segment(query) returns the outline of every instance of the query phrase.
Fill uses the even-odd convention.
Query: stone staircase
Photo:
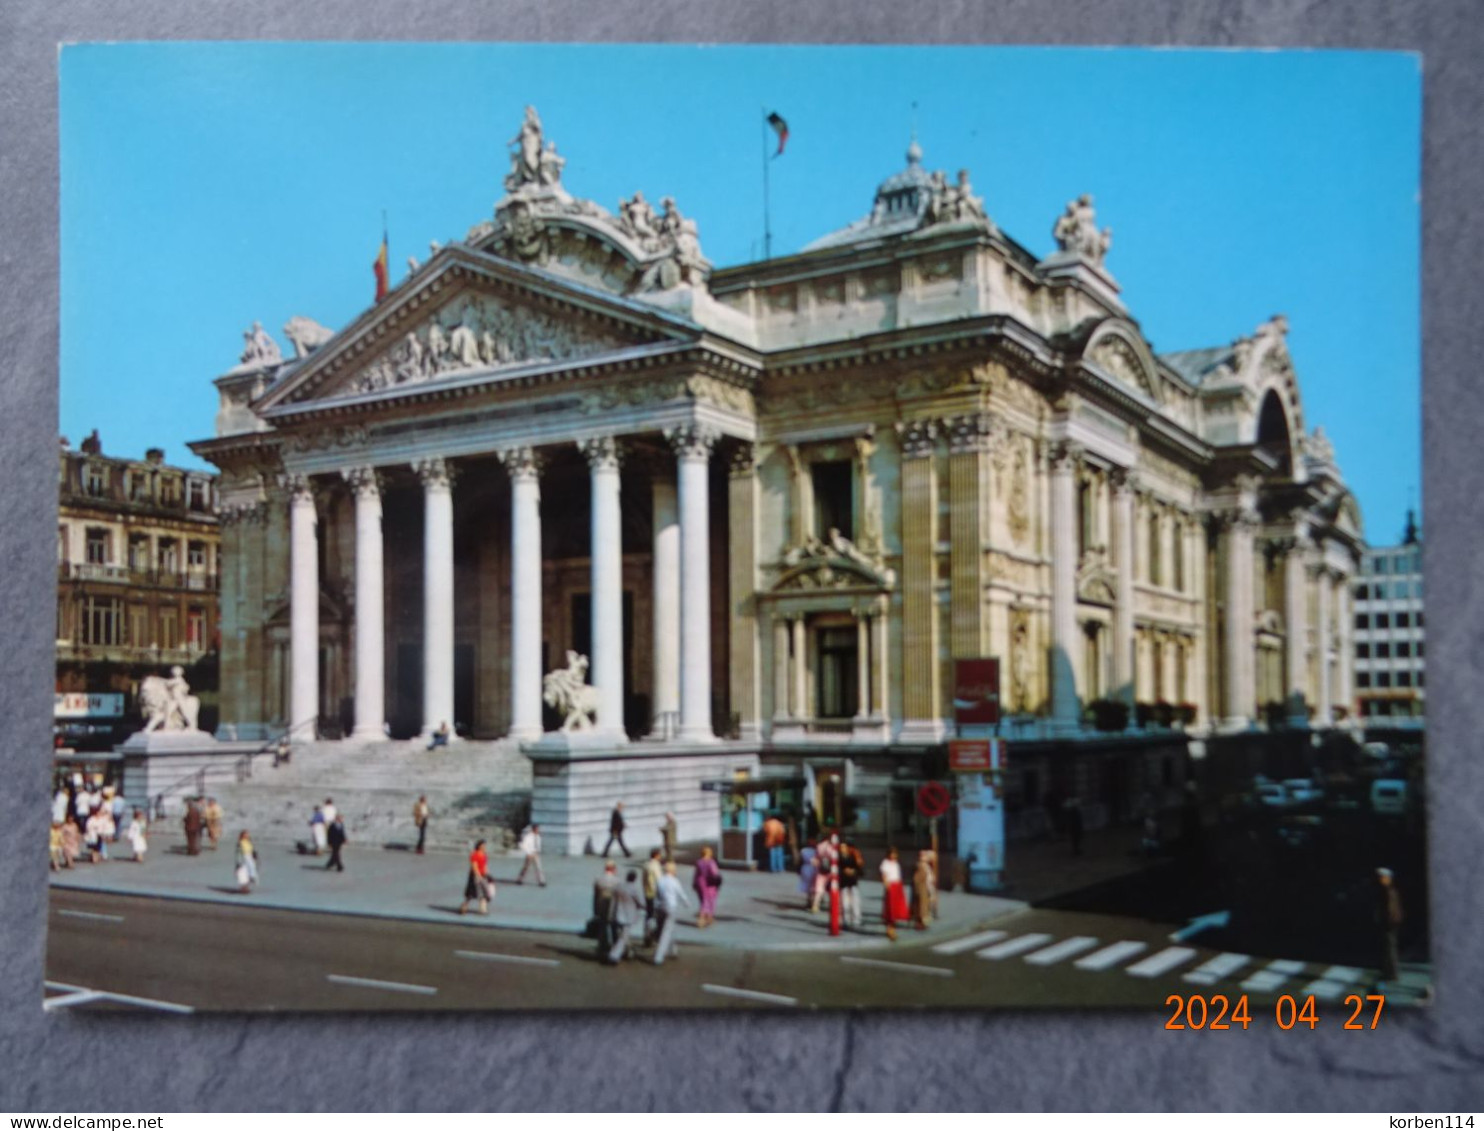
[[[475,839],[486,838],[494,851],[510,845],[528,818],[532,788],[532,764],[513,741],[466,741],[428,751],[425,741],[342,741],[313,742],[295,747],[290,762],[275,768],[271,752],[254,758],[251,777],[237,783],[210,783],[208,788],[224,808],[226,838],[233,839],[241,827],[249,828],[256,839],[287,842],[310,839],[309,821],[315,805],[330,797],[343,816],[351,842],[365,845],[414,844],[417,836],[410,813],[417,796],[425,793],[432,811],[427,844],[433,850],[466,851]]]

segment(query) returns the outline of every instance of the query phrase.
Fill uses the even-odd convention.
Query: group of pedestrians
[[[345,871],[341,851],[349,842],[343,818],[331,798],[327,797],[322,805],[316,805],[309,822],[314,856],[322,856],[328,851],[330,858],[325,866],[326,870]]]
[[[833,830],[803,848],[800,855],[799,891],[812,915],[828,906],[832,885],[838,893],[840,918],[843,926],[858,931],[864,929],[860,888],[866,869],[864,856],[857,846]],[[931,850],[919,851],[911,879],[910,900],[898,849],[889,848],[878,872],[882,885],[882,917],[888,939],[895,940],[898,925],[910,923],[917,929],[926,929],[937,913],[938,885],[936,853]]]
[[[674,934],[682,911],[695,905],[680,882],[676,860],[666,859],[662,848],[654,848],[642,869],[629,869],[620,881],[616,862],[605,861],[604,870],[594,882],[591,918],[587,934],[596,939],[599,961],[615,966],[627,958],[638,958],[637,947],[651,948],[650,960],[658,967],[668,958],[680,956]],[[722,883],[719,867],[710,846],[705,846],[696,867],[692,885],[699,904],[696,926],[703,928],[715,923],[716,900]],[[642,940],[634,937],[642,929]]]
[[[148,823],[142,809],[135,808],[126,822],[128,806],[121,792],[96,780],[89,784],[79,772],[60,782],[53,796],[49,837],[49,866],[52,871],[69,869],[79,862],[99,863],[109,860],[110,846],[126,839],[133,861],[143,864],[148,845],[147,836]]]
[[[189,798],[183,818],[183,827],[186,839],[188,855],[200,855],[203,832],[208,840],[210,849],[214,851],[218,848],[223,832],[224,814],[221,805],[212,797],[205,798]]]

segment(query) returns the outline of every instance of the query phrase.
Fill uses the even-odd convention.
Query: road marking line
[[[996,960],[1021,954],[1041,947],[1052,940],[1052,934],[1034,933],[1016,937],[986,949],[975,952],[979,958]]]
[[[1310,983],[1300,991],[1300,995],[1310,995],[1324,1001],[1334,1001],[1353,987],[1345,983],[1321,978]]]
[[[83,1004],[101,999],[106,995],[94,991],[82,991],[44,1000],[43,1007],[45,1011],[60,1009]]]
[[[1297,960],[1276,960],[1269,963],[1267,969],[1289,975],[1295,975],[1304,971],[1307,964]]]
[[[66,909],[58,909],[57,915],[98,921],[121,922],[125,921],[125,916]]]
[[[1331,966],[1320,974],[1321,979],[1343,983],[1352,983],[1360,981],[1364,975],[1364,971],[1358,968],[1343,966]]]
[[[461,950],[457,950],[453,953],[459,957],[471,959],[546,967],[557,967],[561,965],[559,960],[484,952]]]
[[[793,1006],[798,1004],[798,999],[793,997],[708,983],[702,985],[703,991],[720,995],[733,996],[783,1005]]]
[[[1305,968],[1305,963],[1294,960],[1276,960],[1271,962],[1263,969],[1255,973],[1241,984],[1243,989],[1265,992],[1273,990],[1287,982],[1290,976],[1301,973]]]
[[[1078,936],[1066,939],[1049,947],[1026,956],[1025,961],[1033,965],[1049,966],[1097,946],[1099,941],[1096,937]]]
[[[195,1012],[192,1007],[166,1001],[107,991],[90,989],[46,981],[45,986],[53,989],[60,988],[72,991],[61,997],[43,1000],[43,1010],[59,1009],[95,1001],[108,1001],[173,1013],[190,1014]]]
[[[1197,952],[1194,948],[1182,947],[1168,947],[1128,968],[1125,972],[1136,977],[1152,978],[1162,974],[1190,960]]]
[[[1125,940],[1110,945],[1076,961],[1073,965],[1080,969],[1100,971],[1105,970],[1147,949],[1147,944],[1137,941]]]
[[[881,960],[849,956],[841,956],[840,960],[844,963],[920,973],[949,977],[954,976],[954,971],[947,968],[919,965],[886,960]]]
[[[997,941],[1006,937],[1006,932],[1001,930],[988,930],[947,942],[937,944],[929,948],[935,953],[947,955],[957,954],[987,944]]]
[[[1249,955],[1235,953],[1224,953],[1211,959],[1194,970],[1184,975],[1184,980],[1198,984],[1209,985],[1229,976],[1252,959]]]
[[[439,991],[434,987],[333,974],[329,974],[326,979],[334,983],[395,991],[428,995],[434,995]]]

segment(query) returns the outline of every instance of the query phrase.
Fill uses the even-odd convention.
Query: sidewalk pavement
[[[604,869],[599,857],[542,857],[548,886],[540,888],[529,875],[522,886],[514,882],[525,859],[520,853],[492,856],[489,867],[498,889],[488,917],[481,917],[472,902],[468,916],[457,915],[465,883],[467,860],[451,853],[420,855],[397,848],[346,846],[343,873],[325,871],[328,856],[299,855],[292,843],[257,842],[261,882],[250,895],[239,894],[235,886],[233,845],[225,840],[217,851],[204,848],[197,858],[185,854],[183,836],[151,832],[148,858],[142,866],[128,859],[127,844],[114,845],[114,861],[51,873],[54,888],[289,910],[513,929],[579,933],[591,914],[592,883]],[[726,870],[714,927],[695,929],[693,908],[682,916],[681,942],[759,950],[848,949],[885,944],[881,883],[870,879],[861,886],[863,930],[830,938],[828,910],[811,915],[798,889],[798,875]],[[939,917],[925,934],[905,929],[902,940],[958,934],[1026,907],[1023,902],[983,895],[947,891],[940,895]],[[643,858],[617,859],[621,880],[629,868],[639,869]],[[690,896],[691,866],[682,862],[679,875]]]

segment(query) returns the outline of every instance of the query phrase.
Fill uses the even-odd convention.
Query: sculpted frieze
[[[1027,592],[1037,590],[1039,568],[1037,564],[1000,551],[990,551],[986,556],[989,577],[992,581]]]
[[[443,307],[430,321],[410,331],[369,363],[354,382],[354,392],[368,392],[429,381],[464,372],[499,369],[540,362],[573,360],[623,348],[628,343],[610,332],[593,326],[578,326],[526,305],[470,294]]]

